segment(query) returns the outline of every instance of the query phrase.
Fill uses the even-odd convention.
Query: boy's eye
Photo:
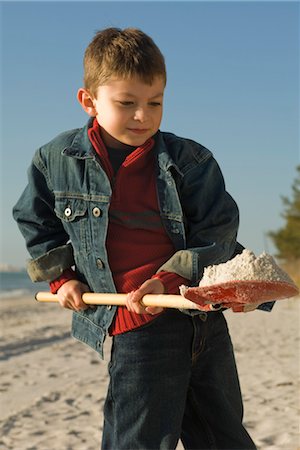
[[[118,101],[119,104],[123,106],[133,106],[134,104],[134,102],[132,101]],[[149,105],[153,107],[161,106],[161,103],[159,102],[149,102]]]
[[[133,102],[131,101],[119,101],[118,103],[122,105],[123,106],[129,106],[133,105]]]

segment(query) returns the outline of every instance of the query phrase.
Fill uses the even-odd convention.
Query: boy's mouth
[[[144,134],[148,132],[150,130],[146,129],[140,129],[132,128],[128,128],[128,130],[136,134]]]

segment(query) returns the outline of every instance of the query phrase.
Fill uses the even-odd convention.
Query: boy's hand
[[[154,315],[162,312],[164,308],[158,307],[145,307],[142,303],[142,299],[144,295],[149,294],[163,294],[165,290],[163,283],[158,279],[149,279],[142,284],[139,289],[128,294],[126,300],[126,305],[128,310],[140,314],[146,314],[146,313]]]
[[[58,289],[57,294],[59,302],[62,307],[76,311],[84,310],[92,306],[86,304],[82,300],[82,294],[89,291],[89,287],[85,284],[79,281],[74,279],[75,280],[70,280],[65,283]]]

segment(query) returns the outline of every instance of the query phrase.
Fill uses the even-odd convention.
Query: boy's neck
[[[107,147],[111,149],[122,150],[128,151],[131,150],[131,151],[137,148],[123,143],[119,141],[112,136],[108,133],[100,126],[100,129],[101,137],[103,141],[106,146]]]

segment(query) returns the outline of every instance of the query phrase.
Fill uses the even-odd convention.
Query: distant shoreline
[[[6,264],[0,264],[0,273],[22,273],[26,272],[26,268],[24,267],[16,267],[12,265]]]

